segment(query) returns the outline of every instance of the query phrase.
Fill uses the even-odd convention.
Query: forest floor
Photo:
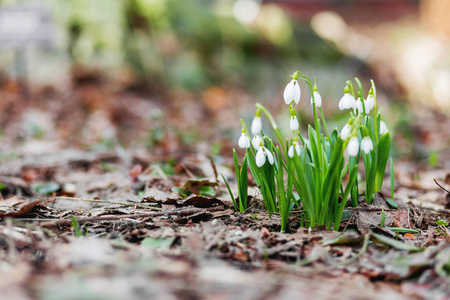
[[[448,227],[450,216],[450,195],[435,183],[448,190],[450,185],[449,154],[445,146],[439,154],[440,163],[430,168],[429,163],[406,160],[396,160],[395,208],[388,205],[389,189],[385,187],[371,206],[363,204],[347,210],[339,232],[319,228],[311,230],[301,228],[298,214],[291,212],[287,233],[280,233],[280,220],[276,214],[270,218],[262,208],[256,187],[251,189],[252,203],[245,213],[234,212],[232,202],[220,177],[221,173],[232,179],[232,143],[214,130],[220,123],[222,132],[237,130],[235,125],[225,125],[240,108],[222,98],[239,98],[239,94],[225,95],[219,90],[212,89],[198,101],[175,94],[165,95],[171,101],[170,108],[162,100],[148,101],[130,93],[116,93],[112,89],[84,83],[75,92],[65,96],[45,88],[28,103],[17,95],[14,85],[2,87],[2,133],[0,173],[0,293],[3,299],[434,299],[450,299],[450,241]],[[425,143],[449,143],[448,119],[429,113],[417,128]],[[386,213],[385,227],[380,227],[382,210]],[[110,137],[116,137],[128,146],[122,147]],[[173,191],[174,186],[180,188],[187,196]]]

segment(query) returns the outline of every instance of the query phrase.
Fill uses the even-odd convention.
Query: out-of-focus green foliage
[[[73,63],[86,65],[107,70],[120,70],[125,67],[132,69],[138,82],[156,90],[169,89],[185,89],[198,91],[215,84],[243,87],[250,92],[263,93],[271,88],[276,88],[283,79],[286,71],[310,64],[314,66],[332,64],[342,58],[340,54],[327,45],[310,30],[308,26],[293,22],[278,5],[262,3],[257,18],[250,24],[240,23],[233,14],[233,6],[236,0],[219,0],[215,1],[197,0],[186,1],[174,0],[73,0],[69,1],[43,0],[52,11],[53,20],[58,29],[56,34],[60,51],[66,52]],[[7,2],[7,6],[19,2],[12,0]]]

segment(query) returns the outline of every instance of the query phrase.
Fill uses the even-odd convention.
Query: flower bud
[[[348,122],[343,128],[341,131],[340,135],[341,139],[346,140],[350,135],[352,127],[351,126]]]
[[[370,137],[367,136],[363,138],[361,142],[361,150],[368,154],[373,150],[373,143]]]
[[[381,136],[385,134],[387,132],[388,132],[387,126],[386,126],[385,122],[381,121],[380,122],[380,134]]]
[[[255,116],[251,124],[251,131],[253,135],[256,135],[260,133],[262,129],[262,120],[260,116],[261,115],[261,111],[258,109],[255,114]]]
[[[249,138],[243,129],[242,132],[238,142],[239,147],[242,148],[249,148],[250,146],[250,142]]]
[[[349,156],[355,156],[358,154],[359,150],[359,141],[357,137],[356,136],[352,136],[354,137],[351,137],[349,142],[347,146],[347,152]]]
[[[301,96],[301,90],[297,80],[296,79],[292,79],[287,85],[285,88],[283,95],[286,104],[288,104],[288,105],[293,101],[297,104],[299,103]]]

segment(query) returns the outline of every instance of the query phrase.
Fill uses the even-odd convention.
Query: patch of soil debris
[[[347,209],[339,233],[320,228],[312,230],[303,227],[297,210],[290,214],[287,233],[280,233],[279,215],[270,216],[263,210],[257,187],[249,187],[249,209],[244,213],[234,213],[232,201],[223,183],[218,180],[221,173],[230,181],[232,190],[236,191],[231,170],[233,146],[214,131],[217,124],[226,124],[221,133],[236,127],[229,120],[243,107],[231,99],[242,99],[231,92],[226,107],[207,106],[190,95],[164,95],[172,101],[149,101],[137,95],[119,94],[107,87],[84,84],[63,102],[58,94],[47,95],[30,105],[0,89],[0,94],[5,100],[0,111],[4,136],[0,148],[0,293],[2,299],[431,299],[450,299],[450,244],[448,223],[450,219],[450,177],[445,164],[439,169],[428,169],[418,164],[405,161],[396,161],[395,209],[390,205],[389,190],[376,195],[374,205]],[[187,135],[179,135],[181,127],[187,132],[192,128],[202,128],[203,139],[210,145],[218,143],[220,149],[213,163],[203,142],[194,146],[187,141]],[[385,215],[385,226],[380,227],[383,211]],[[122,142],[131,142],[122,147],[115,137]],[[176,112],[171,115],[164,115],[165,110]]]
[[[450,286],[450,253],[448,228],[438,224],[438,220],[449,221],[449,211],[435,199],[436,210],[420,208],[403,199],[397,199],[400,208],[391,209],[381,193],[371,207],[363,205],[348,211],[349,219],[343,223],[341,233],[319,229],[309,231],[301,226],[297,214],[293,211],[289,223],[289,233],[279,233],[279,217],[275,214],[270,218],[255,199],[247,213],[235,213],[224,186],[218,183],[212,171],[195,170],[195,180],[181,167],[176,175],[163,175],[138,163],[130,167],[115,153],[105,153],[62,151],[53,155],[20,158],[4,163],[16,165],[15,169],[2,166],[1,182],[2,186],[0,237],[0,292],[8,299],[96,299],[100,298],[121,299],[295,299],[300,298],[331,299],[447,299]],[[194,161],[200,166],[204,158],[186,156],[178,162],[186,167]],[[206,185],[214,188],[214,196],[197,195],[199,188]],[[171,190],[174,185],[192,194],[186,198]],[[416,229],[413,233],[399,233],[390,228]],[[382,209],[386,215],[386,227],[380,227]],[[143,161],[132,153],[127,153],[133,162]],[[445,199],[445,192],[438,187],[433,190]],[[100,167],[107,162],[108,168]]]

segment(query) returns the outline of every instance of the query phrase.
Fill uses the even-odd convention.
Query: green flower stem
[[[375,135],[377,144],[378,144],[379,136],[378,128],[377,113],[377,93],[375,84],[373,80],[372,79],[370,80],[373,91],[374,101],[374,121]]]
[[[281,133],[274,119],[268,110],[262,105],[258,103],[256,103],[255,106],[262,111],[263,111],[266,116],[271,124],[271,125],[273,129],[282,148],[284,157],[287,158],[287,151],[283,145],[284,145],[284,142],[282,138]]]
[[[242,127],[247,135],[248,136],[250,137],[247,127],[244,121],[242,119],[240,120],[241,122]]]
[[[355,94],[352,82],[349,80],[346,81],[346,82],[350,89],[350,91],[353,96],[354,97],[355,97],[356,99]]]
[[[328,129],[324,115],[321,106],[319,109],[321,115],[323,126],[324,124],[324,129],[327,135],[329,141],[331,141],[330,135]]]
[[[323,164],[322,166],[323,158],[323,146],[321,142],[321,138],[320,131],[321,131],[319,121],[317,116],[317,112],[314,100],[314,95],[313,97],[314,91],[313,86],[309,78],[303,75],[301,72],[297,71],[297,74],[306,81],[310,88],[310,91],[313,98],[314,125],[315,127],[316,136],[317,150],[318,166],[316,166],[317,170],[315,173],[316,176],[315,201],[318,205],[320,207],[318,202],[321,198],[321,193],[320,188],[322,181],[322,172],[319,170],[323,170]]]
[[[354,78],[359,88],[359,91],[361,96],[360,98],[358,94],[357,100],[359,99],[361,100],[363,109],[363,115],[365,118],[366,114],[364,99],[363,90],[362,85],[358,77],[356,77]]]

